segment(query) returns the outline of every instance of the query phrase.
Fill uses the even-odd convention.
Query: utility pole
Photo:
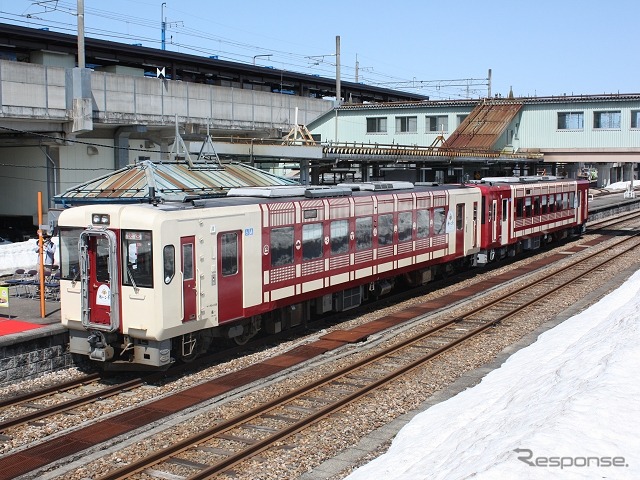
[[[355,70],[355,83],[358,83],[359,81],[359,64],[357,55],[356,53]]]
[[[341,102],[341,91],[340,68],[340,36],[336,36],[336,100],[338,106]]]
[[[84,30],[84,0],[77,0],[77,19],[78,53],[78,67],[82,69],[85,68],[85,53]]]
[[[161,50],[165,50],[166,48],[166,19],[164,15],[164,7],[166,6],[166,2],[161,3]]]

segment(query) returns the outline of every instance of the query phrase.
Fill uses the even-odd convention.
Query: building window
[[[621,125],[621,111],[603,111],[601,112],[594,112],[594,128],[599,129],[620,129]]]
[[[584,127],[584,112],[558,112],[558,130],[582,130]]]
[[[469,115],[465,114],[460,115],[460,114],[456,116],[457,122],[457,126],[461,125],[466,118]]]
[[[387,133],[387,117],[374,117],[366,119],[367,125],[367,133]]]
[[[631,113],[631,128],[634,129],[640,128],[640,110],[632,110]]]
[[[417,117],[413,116],[408,117],[396,117],[396,133],[417,133]]]
[[[427,132],[448,132],[448,116],[443,115],[441,116],[427,116],[426,118]]]

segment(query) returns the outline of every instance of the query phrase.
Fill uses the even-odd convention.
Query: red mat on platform
[[[5,319],[0,319],[0,336],[5,335],[17,333],[42,327],[42,325],[36,325],[22,321]]]

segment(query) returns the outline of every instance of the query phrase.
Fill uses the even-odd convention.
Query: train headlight
[[[109,225],[110,221],[110,219],[109,215],[105,214],[92,214],[92,223],[98,225]]]

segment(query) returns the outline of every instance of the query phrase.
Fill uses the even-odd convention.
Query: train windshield
[[[153,282],[152,241],[152,235],[150,231],[123,231],[122,238],[122,244],[123,260],[122,264],[123,272],[123,284],[138,287],[153,288]]]
[[[78,280],[80,275],[79,258],[79,248],[78,244],[80,235],[83,230],[82,228],[60,228],[60,264],[61,278],[74,281]]]

